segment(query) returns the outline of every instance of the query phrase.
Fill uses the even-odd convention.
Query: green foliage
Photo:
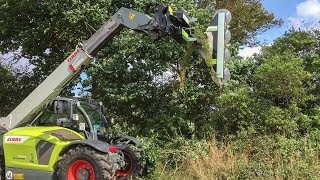
[[[318,74],[316,70],[312,67],[312,63],[307,62],[313,57],[312,62],[314,63],[318,61],[314,52],[318,51],[318,45],[319,41],[313,31],[306,32],[296,31],[292,31],[277,40],[272,46],[263,48],[262,54],[246,60],[242,60],[238,58],[231,62],[230,66],[231,72],[235,76],[217,100],[218,104],[218,111],[212,113],[212,123],[224,136],[230,134],[234,135],[238,132],[248,134],[276,134],[288,137],[296,137],[307,133],[319,128],[318,121],[318,111],[319,97],[317,88],[318,82],[317,78]],[[300,49],[296,51],[298,44],[304,44],[303,41],[309,45],[302,46],[308,49]],[[310,43],[309,42],[313,42],[313,47],[309,47]],[[309,40],[305,40],[308,34]],[[297,38],[293,41],[292,37]]]
[[[153,176],[156,179],[172,179],[176,180],[189,179],[202,179],[206,180],[217,179],[319,179],[320,175],[319,157],[318,155],[320,150],[319,145],[319,131],[314,131],[309,134],[300,138],[287,138],[280,136],[255,136],[247,137],[239,136],[236,140],[230,141],[226,140],[225,144],[221,144],[214,139],[205,145],[209,148],[203,148],[203,146],[195,146],[189,145],[195,152],[205,152],[195,158],[191,155],[186,154],[185,161],[178,166],[167,167],[165,171],[161,168],[157,169]]]
[[[290,52],[290,51],[300,56],[303,56],[311,53],[315,55],[317,54],[317,50],[319,53],[319,42],[317,38],[318,36],[319,38],[319,32],[316,30],[303,31],[297,30],[299,31],[292,30],[290,30],[284,34],[284,36],[275,40],[274,45],[270,48],[272,52],[279,52],[283,51]]]
[[[82,1],[78,0],[53,2],[54,1],[12,1],[5,0],[0,2],[0,11],[3,17],[0,23],[1,28],[0,35],[0,51],[3,52],[15,51],[21,48],[22,57],[30,58],[30,63],[35,66],[32,77],[28,83],[37,85],[55,69],[68,55],[75,47],[77,43],[89,37],[99,26],[122,6],[131,8],[148,13],[152,13],[152,8],[157,1],[137,1],[133,0],[119,1],[108,0],[90,1]],[[168,38],[159,43],[150,42],[149,39],[135,33],[128,31],[115,39],[115,43],[110,44],[99,57],[104,57],[104,62],[98,62],[107,72],[110,64],[114,64],[114,71],[111,73],[117,73],[118,78],[114,79],[125,85],[129,82],[119,80],[119,78],[127,79],[126,73],[128,73],[127,65],[130,63],[134,70],[130,75],[135,82],[140,81],[150,84],[152,79],[157,79],[164,72],[168,70],[172,71],[175,78],[179,77],[181,57],[187,50]],[[171,5],[175,8],[182,8],[187,10],[191,17],[196,17],[199,21],[194,25],[199,29],[203,31],[209,23],[211,17],[213,13],[213,7],[217,4],[213,1],[202,1],[197,3],[184,0],[182,1],[172,1],[167,0],[160,3]],[[97,87],[106,88],[111,89],[116,86],[104,81],[109,74],[101,73],[100,68],[92,68],[89,74],[98,78],[92,77],[93,95],[98,98],[101,93],[107,93],[108,91],[99,91]],[[193,60],[186,74],[187,78],[197,79],[204,85],[208,79],[207,72],[202,70],[203,66],[198,56],[188,60]],[[262,6],[255,6],[257,2],[248,2],[244,5],[247,7],[251,6],[261,10],[259,21],[265,22],[266,26],[254,24],[255,28],[250,28],[251,24],[243,24],[241,29],[248,29],[247,32],[256,32],[259,25],[263,29],[267,29],[275,25],[269,13],[263,10]],[[147,94],[153,94],[156,85],[137,85],[133,84],[131,87],[131,92],[136,92],[147,86],[153,90]],[[245,19],[250,19],[250,14],[245,13],[241,13],[241,9],[237,9],[234,17],[249,16]],[[119,108],[115,103],[109,104],[120,111],[114,112],[120,115],[124,108]],[[234,33],[236,37],[243,39],[248,38],[240,34]],[[120,96],[123,91],[118,91],[114,89],[111,91],[119,93],[115,97]],[[169,89],[176,88],[174,81]],[[236,30],[240,30],[239,26],[233,25]],[[102,99],[111,100],[108,98],[100,97]],[[102,74],[107,76],[100,76],[95,74]],[[28,93],[25,93],[21,96],[25,97]],[[196,76],[189,77],[192,73]],[[235,17],[234,21],[239,21]],[[166,91],[167,87],[162,87]],[[131,101],[135,101],[139,96]],[[140,104],[139,99],[136,104]],[[238,4],[243,3],[239,0]],[[243,15],[238,16],[238,13]]]
[[[119,121],[125,121],[132,125],[138,125],[139,130],[135,131],[143,135],[148,135],[148,130],[152,129],[162,136],[160,138],[168,140],[178,135],[189,138],[210,136],[210,132],[214,126],[207,124],[211,122],[209,117],[216,99],[220,92],[216,86],[212,85],[212,75],[206,66],[206,64],[194,47],[186,46],[182,46],[169,38],[165,38],[155,43],[150,41],[148,38],[142,35],[138,35],[131,31],[125,31],[115,38],[113,42],[102,52],[99,55],[94,67],[90,69],[89,73],[92,79],[94,86],[92,90],[93,95],[96,99],[100,99],[110,107],[110,114],[119,118]],[[203,3],[198,4],[187,1],[170,1],[162,3],[172,5],[174,9],[182,8],[188,10],[190,17],[195,17],[199,20],[195,25],[199,31],[203,31],[209,23],[213,9],[208,7],[215,3]],[[259,17],[259,21],[269,24],[260,29],[267,29],[275,25],[270,14],[265,11]],[[148,7],[153,1],[149,3],[142,1],[133,1],[132,6],[139,10],[143,10]],[[247,7],[253,6],[258,9],[263,7],[257,5],[253,2],[249,2],[244,5]],[[250,29],[251,32],[258,30],[255,28],[250,28],[252,24],[248,24],[240,29]],[[239,30],[238,26],[234,26],[234,31]],[[249,38],[239,35],[235,37],[244,38]],[[234,19],[239,22],[238,18],[235,14]],[[250,16],[248,13],[242,13],[246,16]],[[253,25],[258,28],[259,23]],[[237,13],[240,13],[240,9],[237,9]],[[170,74],[169,78],[164,74]],[[193,54],[186,55],[193,51]],[[250,34],[250,38],[255,36]]]
[[[255,70],[257,66],[254,59],[244,59],[240,57],[235,57],[231,59],[231,63],[229,63],[229,68],[232,73],[232,80],[233,84],[235,82],[242,84],[247,84],[250,86],[254,85],[253,84],[253,73]]]
[[[219,97],[217,101],[218,103],[217,110],[212,113],[211,117],[213,125],[216,125],[216,129],[220,131],[223,135],[232,134],[242,128],[251,126],[252,125],[254,126],[259,124],[259,119],[257,116],[258,107],[256,110],[254,107],[257,107],[255,102],[250,95],[250,90],[245,87],[239,87],[232,90],[225,90],[223,94]]]
[[[27,83],[31,81],[31,77],[29,73],[21,72],[21,70],[16,69],[12,67],[4,65],[0,63],[0,75],[1,79],[0,88],[0,103],[1,101],[0,117],[3,117],[8,115],[15,107],[18,104],[23,100],[25,92],[26,93],[30,93],[33,87],[33,85]]]
[[[303,63],[302,59],[288,53],[284,53],[282,54],[275,54],[272,56],[266,57],[265,63],[258,67],[255,72],[253,79],[254,79],[254,88],[258,95],[267,99],[278,105],[287,107],[292,103],[302,103],[309,98],[308,95],[308,85],[311,79],[311,74],[304,70]]]
[[[236,151],[249,149],[249,162],[238,164],[240,165],[238,177],[244,179],[253,179],[257,178],[270,179],[279,178],[284,179],[288,178],[289,179],[295,178],[302,179],[317,179],[320,175],[318,172],[319,168],[319,161],[318,157],[319,149],[317,137],[315,135],[319,133],[319,131],[310,134],[304,137],[294,139],[290,139],[279,136],[266,136],[256,137],[245,142],[241,142],[245,146],[238,146]]]
[[[10,103],[12,96],[9,95],[16,93],[12,91],[15,89],[9,88],[15,85],[16,81],[16,80],[14,77],[14,76],[7,68],[0,66],[0,75],[2,78],[2,82],[0,86],[0,99],[1,101],[6,103],[6,105],[5,106],[1,108],[0,115],[1,116],[6,116],[10,108],[11,108]]]

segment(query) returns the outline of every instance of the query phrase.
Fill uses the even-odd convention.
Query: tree
[[[279,38],[270,46],[263,47],[261,54],[245,60],[238,57],[234,58],[230,65],[231,73],[235,75],[232,80],[217,99],[216,103],[218,111],[213,111],[211,121],[216,130],[223,135],[240,133],[258,135],[264,134],[279,135],[290,137],[302,136],[320,128],[319,123],[319,92],[318,83],[319,72],[317,66],[319,62],[319,34],[314,30],[290,30],[283,36]]]
[[[301,59],[302,64],[295,69],[301,69],[301,67],[310,74],[310,79],[304,84],[309,83],[308,92],[312,94],[313,98],[309,98],[308,102],[304,106],[304,110],[308,111],[307,109],[313,108],[317,106],[320,98],[320,93],[319,89],[320,85],[319,83],[320,65],[320,34],[318,29],[300,30],[301,29],[295,30],[293,29],[286,32],[284,36],[276,40],[273,46],[264,48],[266,49],[263,56],[267,56],[271,57],[275,54],[283,54],[285,51]]]
[[[6,116],[23,100],[24,96],[26,93],[30,93],[33,89],[34,88],[31,84],[27,83],[30,82],[30,77],[31,77],[29,73],[26,73],[18,69],[4,65],[0,63],[0,75],[1,79],[0,88],[0,104],[1,108],[0,113],[0,117],[2,116]]]
[[[101,88],[97,97],[104,96],[104,101],[110,106],[115,108],[113,113],[118,115],[122,114],[121,118],[135,123],[140,122],[145,125],[144,120],[151,119],[166,113],[168,119],[173,116],[175,111],[184,112],[179,109],[175,109],[180,103],[181,105],[189,104],[190,99],[185,97],[190,94],[187,90],[192,90],[192,92],[199,92],[199,95],[195,95],[193,104],[185,109],[185,115],[191,119],[196,119],[197,114],[207,114],[210,110],[210,103],[214,102],[214,97],[218,95],[217,87],[213,86],[205,63],[197,51],[196,47],[188,46],[182,46],[174,41],[166,38],[156,43],[151,42],[142,36],[136,35],[129,31],[123,33],[113,41],[104,54],[115,54],[104,60],[102,56],[96,63],[105,71],[103,72],[96,68],[92,68],[93,75],[97,80],[96,86]],[[181,8],[186,9],[191,17],[196,17],[199,21],[195,26],[200,28],[202,32],[210,22],[213,12],[211,8],[199,8],[199,6],[188,1],[183,1],[175,2],[169,1],[165,4],[172,4],[176,9]],[[138,6],[137,9],[144,9],[148,5],[143,1],[132,6]],[[195,112],[190,109],[197,109],[198,105],[202,111]],[[168,74],[172,75],[168,79],[164,78],[164,74]],[[206,105],[203,101],[206,97],[210,97]],[[269,23],[267,18],[261,21]],[[239,17],[234,15],[235,22]],[[167,79],[162,82],[157,79]],[[211,92],[210,95],[200,95]],[[178,104],[171,104],[168,102],[174,102]],[[250,16],[244,12],[243,15]],[[268,27],[273,26],[271,22]],[[109,77],[107,80],[102,77]],[[250,6],[250,2],[245,5]],[[128,49],[129,44],[132,48]]]
[[[151,8],[156,2],[155,0],[151,1],[118,1],[114,0],[84,1],[78,0],[68,1],[66,0],[57,2],[49,1],[13,1],[5,0],[1,2],[0,11],[3,17],[0,23],[1,27],[0,40],[0,52],[14,51],[20,48],[22,49],[22,56],[31,59],[31,63],[37,67],[33,71],[42,79],[48,75],[75,47],[78,42],[88,38],[103,22],[119,8],[123,6],[132,8],[149,13],[152,12]],[[249,26],[253,23],[241,24],[242,31],[246,28],[246,32],[256,34],[259,30],[269,28],[276,24],[273,16],[262,8],[258,1],[248,1],[236,0],[237,5],[243,4],[246,8],[260,10],[258,14],[259,24],[254,24],[255,28]],[[184,8],[188,10],[191,16],[197,17],[199,21],[198,25],[203,30],[210,20],[212,12],[209,8],[205,9],[198,9],[196,3],[190,3],[190,1],[166,1],[162,3],[173,5],[176,8]],[[234,22],[237,22],[240,17],[244,19],[252,19],[252,15],[243,11],[240,8],[234,11]],[[229,3],[226,1],[217,1],[217,8],[226,7],[235,2]],[[235,39],[244,39],[248,36],[233,32]],[[232,25],[238,28],[238,24]],[[255,36],[253,35],[248,38]]]
[[[219,90],[213,85],[205,63],[197,51],[197,47],[181,45],[169,38],[165,38],[157,42],[152,42],[145,36],[126,29],[97,55],[97,59],[88,72],[93,88],[93,96],[105,102],[110,108],[110,113],[116,115],[122,120],[143,124],[165,114],[168,119],[190,119],[190,124],[204,125],[199,119],[207,117],[215,97],[219,94]],[[33,76],[35,86],[40,82],[62,62],[75,47],[78,42],[89,37],[99,26],[122,6],[132,8],[150,14],[156,1],[137,0],[128,0],[124,1],[110,0],[87,1],[75,0],[69,1],[65,0],[57,2],[49,1],[15,1],[3,0],[0,5],[0,11],[4,17],[0,22],[1,29],[0,34],[0,52],[14,51],[21,47],[22,56],[30,59],[30,63],[34,65]],[[277,25],[279,21],[275,20],[273,16],[262,7],[260,1],[247,1],[239,0],[231,2],[225,1],[200,2],[196,3],[185,0],[177,1],[168,0],[160,3],[172,5],[174,9],[184,8],[188,11],[191,17],[195,17],[199,20],[193,25],[203,32],[210,22],[215,8],[225,7],[230,9],[233,14],[234,23],[231,28],[235,41],[242,45],[247,43],[246,39],[251,39],[259,32]],[[259,13],[259,17],[254,13],[247,13],[248,8],[251,12],[255,8]],[[237,8],[229,4],[236,4],[244,8]],[[254,17],[255,23],[247,22]],[[165,73],[170,74],[168,78],[164,77]],[[176,113],[181,110],[181,114]]]
[[[256,69],[254,76],[254,89],[258,94],[258,96],[266,98],[271,101],[277,105],[281,106],[286,107],[293,103],[302,103],[308,100],[308,88],[307,84],[311,79],[311,74],[304,70],[302,59],[288,53],[282,53],[281,55],[277,54],[268,57],[263,64]]]
[[[216,0],[216,9],[223,8],[229,9],[233,16],[233,20],[231,21],[232,43],[238,43],[241,45],[245,45],[249,44],[250,45],[257,43],[256,35],[260,33],[264,32],[274,27],[282,25],[283,21],[280,19],[276,19],[273,13],[269,12],[265,9],[264,9],[260,0],[236,0],[238,1],[230,0]]]

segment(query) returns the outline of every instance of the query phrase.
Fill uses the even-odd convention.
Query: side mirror
[[[64,110],[63,103],[62,101],[54,101],[53,109],[55,114],[62,114]]]

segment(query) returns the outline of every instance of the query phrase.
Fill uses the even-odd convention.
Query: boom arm
[[[69,82],[81,72],[84,67],[90,63],[90,61],[95,54],[109,42],[113,39],[113,37],[125,27],[138,31],[145,32],[153,39],[157,39],[165,35],[169,35],[180,42],[187,42],[196,40],[190,27],[188,18],[184,11],[177,11],[173,12],[171,8],[160,5],[156,6],[156,20],[147,15],[136,11],[125,8],[119,10],[95,33],[83,44],[78,45],[75,51],[64,61],[25,99],[5,118],[1,118],[1,125],[8,129],[12,129],[18,125],[27,121],[35,114],[37,113],[57,96]]]

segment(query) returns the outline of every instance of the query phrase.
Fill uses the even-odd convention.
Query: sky
[[[282,36],[288,29],[293,28],[305,28],[312,27],[316,26],[316,28],[320,28],[319,24],[320,20],[320,0],[262,0],[263,7],[267,9],[270,12],[274,13],[275,17],[283,19],[284,23],[281,27],[277,27],[270,30],[262,34],[258,35],[258,40],[263,43],[270,44],[277,38]],[[259,53],[262,48],[258,46],[256,47],[244,47],[239,53],[239,55],[246,58],[251,56],[255,53]]]

